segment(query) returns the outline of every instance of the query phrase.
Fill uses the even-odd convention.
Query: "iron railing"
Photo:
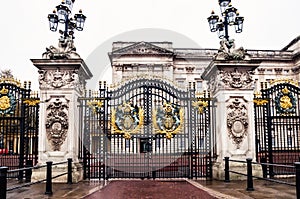
[[[249,191],[254,191],[253,180],[253,178],[264,180],[281,184],[283,184],[296,187],[296,191],[297,199],[300,199],[300,162],[296,162],[295,161],[294,166],[288,165],[275,164],[265,163],[252,162],[252,158],[247,158],[246,161],[238,160],[230,160],[228,156],[224,158],[225,163],[225,167],[224,171],[225,173],[225,177],[224,182],[228,183],[229,181],[230,183],[230,173],[232,173],[245,176],[247,177],[247,185],[246,190]],[[267,170],[268,165],[269,166],[284,168],[290,170],[289,174],[286,179],[291,178],[296,180],[294,182],[286,181],[282,180],[285,178],[274,178],[274,176],[270,175],[268,175]],[[243,173],[232,170],[230,170],[230,167],[229,162],[241,163],[242,164],[247,164],[247,173]],[[259,176],[253,176],[252,171],[252,164],[261,165],[263,173],[263,177]]]
[[[51,195],[53,194],[52,189],[52,179],[54,179],[60,177],[64,175],[67,175],[67,184],[72,184],[72,160],[70,157],[68,160],[63,162],[53,163],[52,161],[46,162],[46,165],[36,166],[19,169],[13,170],[8,170],[8,167],[0,167],[0,198],[2,199],[6,199],[7,191],[11,191],[32,185],[44,182],[46,182],[45,187],[45,195]],[[8,174],[13,173],[15,172],[25,172],[25,183],[21,185],[11,187],[7,188],[7,182]],[[31,178],[32,170],[34,169],[38,169],[43,168],[46,167],[46,179],[43,179],[35,182],[31,182]],[[67,163],[68,167],[67,172],[65,172],[55,176],[52,176],[52,166],[64,164]]]

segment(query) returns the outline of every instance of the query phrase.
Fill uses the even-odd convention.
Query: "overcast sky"
[[[104,43],[112,41],[119,36],[129,31],[147,28],[169,30],[185,36],[203,48],[219,48],[219,40],[216,34],[209,31],[207,19],[213,9],[219,15],[218,0],[76,0],[73,9],[73,14],[77,13],[80,8],[87,17],[84,32],[75,32],[75,44],[78,52],[84,60]],[[4,1],[0,14],[1,36],[0,40],[1,48],[1,56],[0,69],[10,69],[17,78],[23,80],[31,80],[34,88],[38,86],[37,71],[29,59],[40,58],[46,47],[57,44],[59,34],[50,31],[48,26],[47,15],[62,1],[58,0],[10,0]],[[236,39],[236,46],[242,46],[246,49],[270,49],[279,50],[300,34],[300,0],[232,0],[232,5],[239,10],[241,16],[245,16],[244,31],[240,34],[231,33],[230,37]],[[163,35],[153,37],[146,35],[144,40],[142,35],[136,38],[147,41],[152,38],[158,41],[165,41],[174,38]],[[174,47],[192,47],[190,43],[174,39]],[[108,66],[102,66],[99,59],[99,66],[90,66],[93,72],[99,68]],[[106,57],[106,53],[98,56]]]

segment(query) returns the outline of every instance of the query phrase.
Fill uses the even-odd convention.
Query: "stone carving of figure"
[[[71,36],[66,38],[62,37],[59,40],[58,47],[51,46],[48,48],[46,48],[46,52],[41,56],[45,59],[65,59],[80,58],[80,57],[76,52],[76,48],[75,48],[73,39]]]
[[[235,60],[242,60],[248,57],[249,57],[249,55],[243,47],[237,48],[236,50],[234,39],[228,40],[224,39],[220,41],[220,48],[216,56],[215,55],[215,59]]]

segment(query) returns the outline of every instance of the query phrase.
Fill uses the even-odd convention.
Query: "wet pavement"
[[[131,198],[136,199],[174,198],[179,199],[183,198],[196,199],[201,198],[206,199],[215,198],[232,199],[237,198],[248,199],[252,198],[275,199],[292,199],[296,198],[295,186],[284,185],[258,180],[254,180],[254,191],[246,191],[246,181],[234,181],[227,183],[220,181],[191,180],[181,181],[177,179],[173,180],[167,180],[117,180],[102,182],[104,181],[83,181],[76,184],[69,185],[67,184],[53,184],[52,187],[53,195],[45,195],[45,184],[36,184],[16,190],[7,192],[7,198],[16,199],[40,199],[53,198],[57,199],[61,198],[74,199],[82,198],[87,199],[101,198],[108,199]],[[10,182],[8,188],[19,184]]]

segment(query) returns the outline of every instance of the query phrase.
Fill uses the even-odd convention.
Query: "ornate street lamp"
[[[79,31],[82,31],[85,23],[86,16],[82,14],[82,12],[80,9],[79,14],[74,14],[74,19],[70,16],[72,13],[73,3],[74,5],[75,0],[63,0],[60,5],[56,6],[57,11],[53,11],[53,13],[48,15],[49,24],[51,32],[52,31],[57,31],[58,23],[61,23],[65,25],[64,30],[60,30],[60,34],[61,33],[65,39],[69,37],[74,38],[73,35],[74,34],[73,30],[76,29]]]
[[[221,12],[221,18],[212,11],[211,16],[207,18],[210,27],[210,31],[212,32],[216,32],[217,30],[219,38],[221,39],[225,38],[228,42],[229,40],[228,27],[234,25],[236,33],[241,33],[243,28],[244,17],[239,16],[239,14],[236,8],[232,6],[231,1],[232,0],[218,0],[220,6]]]

